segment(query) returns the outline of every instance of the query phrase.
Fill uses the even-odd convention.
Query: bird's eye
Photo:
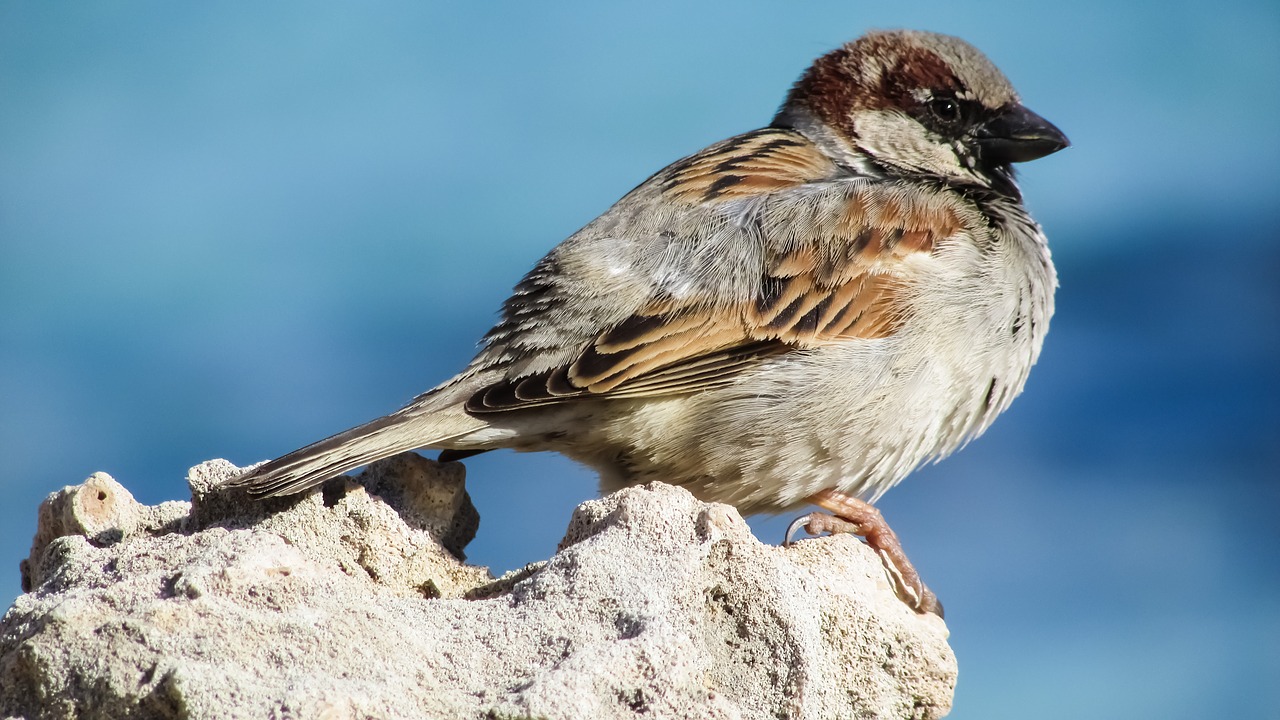
[[[957,122],[960,118],[961,113],[959,104],[954,98],[946,97],[938,97],[929,101],[928,106],[929,110],[934,117],[941,122],[949,124]]]

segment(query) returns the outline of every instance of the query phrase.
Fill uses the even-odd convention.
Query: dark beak
[[[991,164],[1004,164],[1029,161],[1044,157],[1070,145],[1065,135],[1050,122],[1019,104],[1011,107],[979,128],[976,137],[982,160]]]

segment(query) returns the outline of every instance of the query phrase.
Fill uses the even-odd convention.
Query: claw
[[[797,518],[790,523],[786,531],[782,545],[789,548],[793,543],[795,535],[802,529],[811,535],[817,534],[809,530],[810,522],[813,514],[809,514]]]
[[[837,514],[814,512],[796,519],[788,527],[783,545],[788,548],[801,528],[811,535],[826,533],[848,533],[864,537],[867,543],[880,556],[894,589],[908,606],[918,613],[933,613],[943,617],[942,606],[933,592],[923,583],[914,567],[907,558],[896,536],[876,509],[867,503],[856,498],[836,491],[828,490],[814,495],[809,501]]]

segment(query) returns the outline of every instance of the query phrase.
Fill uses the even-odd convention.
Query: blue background
[[[1275,3],[857,3],[845,2],[575,4],[7,3],[0,6],[0,312],[0,605],[19,594],[17,563],[27,552],[38,502],[49,492],[104,469],[149,503],[186,497],[185,469],[214,456],[249,465],[391,410],[463,366],[512,285],[537,258],[658,168],[713,141],[766,124],[789,84],[812,58],[871,27],[914,27],[958,34],[985,50],[1016,84],[1028,105],[1062,127],[1075,147],[1022,169],[1027,201],[1048,232],[1063,280],[1053,329],[1025,393],[987,435],[953,458],[920,471],[880,503],[944,603],[961,671],[953,718],[1275,717],[1280,700],[1280,198],[1280,6]],[[500,572],[551,554],[575,504],[596,494],[593,475],[556,456],[495,453],[468,461],[471,492],[484,520],[470,557]],[[788,517],[752,520],[761,538],[776,542]]]

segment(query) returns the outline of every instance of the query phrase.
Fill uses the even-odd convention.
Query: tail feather
[[[416,413],[407,409],[385,416],[319,441],[261,465],[230,482],[229,486],[244,488],[254,497],[273,497],[301,493],[350,470],[405,451],[446,443],[483,427],[486,423],[457,412]]]

